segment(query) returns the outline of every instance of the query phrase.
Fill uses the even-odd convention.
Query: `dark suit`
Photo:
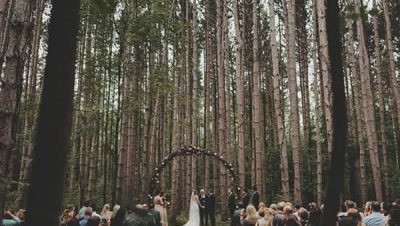
[[[233,214],[231,222],[231,226],[241,226],[241,218],[240,220],[241,211],[244,209],[237,209],[239,210],[235,210]]]
[[[242,201],[240,207],[241,208],[247,209],[245,208],[248,206],[250,202],[250,196],[247,192],[242,199]]]
[[[206,221],[207,215],[206,211],[208,211],[204,208],[201,208],[200,206],[200,226],[204,226]],[[200,202],[203,207],[207,206],[206,205],[206,197],[201,197],[200,195],[199,200]]]
[[[157,226],[161,226],[161,216],[159,212],[153,209],[150,209],[148,212],[149,214],[152,218],[154,222],[154,225]]]
[[[207,215],[205,220],[205,224],[208,225],[208,218],[210,218],[210,220],[211,226],[215,226],[215,214],[216,198],[214,194],[212,193],[208,195],[207,194],[205,201],[205,205],[206,215]]]
[[[257,210],[258,210],[259,205],[260,201],[260,196],[258,192],[256,190],[253,194],[251,203],[252,203]]]
[[[228,206],[230,214],[231,219],[233,218],[233,214],[236,209],[236,198],[234,193],[232,192],[231,192],[228,199]]]

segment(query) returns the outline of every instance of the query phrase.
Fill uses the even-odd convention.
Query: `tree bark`
[[[284,116],[282,107],[281,92],[280,84],[279,59],[276,37],[275,16],[274,0],[269,0],[270,24],[271,46],[273,77],[272,76],[273,81],[274,97],[274,111],[277,122],[277,126],[278,148],[280,155],[280,166],[281,180],[283,196],[283,200],[290,200],[290,195],[288,163],[287,155],[286,138],[285,131]]]
[[[258,13],[258,5],[257,1],[253,1],[252,9],[253,29],[253,59],[252,98],[252,110],[253,112],[252,125],[254,132],[254,142],[255,146],[253,147],[255,155],[255,174],[255,185],[259,188],[260,196],[263,197],[262,191],[263,179],[263,174],[267,174],[266,170],[263,171],[263,162],[262,154],[264,151],[264,137],[262,136],[264,128],[263,127],[263,117],[261,96],[260,87],[260,71],[259,52]]]
[[[365,124],[367,136],[368,146],[370,157],[376,197],[376,200],[380,202],[383,200],[380,166],[378,155],[378,147],[376,129],[374,110],[372,89],[371,85],[370,70],[370,66],[368,54],[366,46],[366,41],[364,35],[364,30],[361,18],[359,16],[356,22],[357,24],[357,33],[358,39],[360,43],[359,50],[359,67],[361,78],[361,89],[362,99],[364,111],[363,110],[366,126]],[[360,0],[356,0],[355,3],[356,3],[355,12],[359,15],[360,13]]]
[[[3,213],[4,198],[7,191],[8,183],[9,161],[15,149],[16,131],[18,112],[22,90],[23,71],[25,63],[27,42],[29,41],[30,29],[31,24],[30,20],[31,16],[31,2],[26,0],[16,0],[8,25],[10,30],[6,38],[10,40],[7,44],[5,55],[5,61],[6,61],[1,79],[0,100],[0,180],[3,180],[0,184],[0,211]]]
[[[26,184],[29,180],[31,169],[32,154],[33,146],[31,143],[34,137],[32,137],[35,118],[35,112],[37,108],[36,98],[37,75],[38,71],[39,47],[41,38],[42,18],[44,7],[44,2],[40,0],[35,3],[36,4],[35,9],[34,29],[33,33],[31,62],[29,72],[29,81],[25,81],[29,84],[28,89],[28,105],[31,110],[28,114],[26,121],[26,126],[31,135],[27,138],[29,143],[25,147],[25,156],[21,157],[24,164],[21,164],[20,173],[20,180],[21,184],[19,185],[18,192],[19,196],[17,201],[20,208],[26,208],[27,192],[28,190]]]
[[[347,139],[347,120],[346,101],[344,83],[344,79],[342,63],[342,50],[340,28],[340,11],[338,1],[334,0],[331,1],[327,1],[327,13],[326,24],[327,30],[329,59],[330,63],[332,84],[331,88],[333,93],[333,147],[329,172],[329,178],[326,193],[326,197],[324,210],[323,225],[328,226],[335,226],[337,222],[337,213],[339,212],[340,202],[340,194],[344,179],[345,154]]]
[[[360,87],[359,89],[360,82],[360,78],[356,66],[356,62],[354,52],[354,35],[352,26],[352,22],[350,20],[346,23],[349,30],[348,38],[349,38],[348,44],[349,44],[348,54],[349,62],[351,70],[352,80],[352,85],[354,96],[353,100],[354,100],[355,111],[356,121],[357,139],[359,151],[359,160],[360,178],[360,182],[361,200],[364,204],[367,200],[367,194],[366,187],[367,189],[365,162],[365,142],[364,144],[365,133],[363,127],[363,121],[361,109],[360,96]]]
[[[396,114],[395,114],[398,126],[396,127],[400,128],[400,97],[399,90],[398,79],[396,75],[396,68],[394,56],[393,44],[391,27],[391,23],[389,15],[389,11],[386,0],[381,0],[381,3],[383,10],[385,25],[385,34],[389,64],[389,82],[391,90],[393,97],[394,106],[396,111]]]
[[[238,159],[245,159],[244,149],[245,151],[245,126],[244,122],[245,104],[244,98],[245,94],[244,88],[244,84],[243,53],[244,44],[243,39],[243,33],[241,29],[239,17],[238,0],[233,0],[233,12],[235,24],[236,51],[236,71],[237,93],[237,129],[238,151]],[[238,161],[239,184],[243,189],[245,185],[245,161]]]
[[[75,63],[77,36],[79,25],[79,0],[72,0],[70,1],[52,1],[52,14],[49,27],[49,45],[44,74],[44,82],[39,114],[37,124],[37,132],[35,140],[34,153],[34,160],[32,164],[32,176],[30,182],[26,220],[26,225],[36,226],[43,225],[44,220],[47,225],[58,225],[63,199],[65,170],[66,166],[68,150],[68,145],[71,129]]]
[[[384,181],[385,197],[390,197],[389,190],[389,184],[388,165],[387,150],[385,118],[384,92],[383,91],[382,69],[382,65],[381,54],[379,43],[379,29],[378,18],[375,14],[373,17],[374,37],[374,47],[376,62],[376,75],[378,90],[377,96],[379,105],[379,108],[380,140],[379,139],[380,144],[378,144],[381,148],[382,152]],[[373,3],[374,7],[377,7],[376,0],[374,0]]]
[[[331,155],[332,149],[332,142],[333,136],[332,138],[333,133],[332,128],[332,98],[331,83],[331,79],[329,75],[329,57],[328,53],[327,32],[327,28],[326,23],[325,12],[326,8],[324,0],[317,0],[318,30],[319,28],[319,47],[320,49],[319,56],[321,67],[322,81],[323,87],[322,91],[324,112],[325,116],[325,120],[327,133],[327,137],[329,160]]]
[[[287,6],[288,10],[288,61],[287,65],[288,69],[290,100],[291,129],[291,138],[293,155],[294,175],[294,199],[296,203],[302,203],[301,185],[300,156],[300,151],[299,118],[298,103],[297,90],[296,71],[295,36],[295,0],[289,1]]]

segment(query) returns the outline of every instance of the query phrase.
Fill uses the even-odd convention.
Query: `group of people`
[[[162,192],[154,198],[154,202],[149,204],[145,203],[124,209],[119,205],[115,205],[111,211],[111,207],[108,203],[104,205],[100,213],[96,212],[96,208],[94,204],[89,201],[84,202],[83,206],[79,209],[72,205],[67,206],[61,217],[61,226],[168,226],[167,212],[166,208],[168,204],[164,197],[164,193]]]
[[[255,185],[250,194],[246,189],[238,191],[229,190],[228,207],[231,219],[230,226],[320,226],[324,211],[324,205],[319,206],[315,203],[311,203],[306,206],[298,205],[294,205],[289,202],[280,202],[267,206],[265,202],[260,202],[260,196]],[[62,226],[168,226],[167,207],[169,204],[166,200],[162,191],[148,204],[139,204],[132,208],[124,209],[117,205],[112,208],[109,204],[105,204],[99,213],[97,211],[96,206],[87,200],[80,209],[73,205],[69,205],[64,211],[60,220]],[[337,226],[400,226],[400,200],[392,202],[384,202],[380,203],[375,201],[367,202],[362,208],[358,208],[356,202],[347,200],[343,203],[341,211],[337,215]],[[211,189],[206,193],[203,189],[193,190],[190,201],[189,220],[184,226],[208,226],[209,221],[214,226],[216,225],[215,217],[216,213],[216,197]],[[14,212],[10,211],[6,211],[3,218],[2,225],[7,226],[17,226],[24,225],[24,219],[25,211],[22,209]]]
[[[197,190],[193,190],[191,197],[190,205],[189,210],[189,221],[183,226],[203,226],[208,225],[209,220],[211,225],[212,226],[216,226],[215,210],[216,212],[216,197],[212,189],[209,189],[207,194],[204,189],[199,189]]]
[[[320,226],[324,211],[323,205],[319,206],[315,203],[311,203],[307,206],[295,205],[289,202],[281,202],[267,206],[264,202],[259,202],[259,195],[256,188],[253,188],[253,195],[251,196],[245,191],[240,193],[241,200],[238,205],[234,205],[233,193],[230,194],[228,205],[231,216],[231,226]],[[337,226],[400,226],[400,200],[393,202],[367,202],[362,209],[358,209],[355,202],[348,200],[344,202],[341,212],[337,214]]]

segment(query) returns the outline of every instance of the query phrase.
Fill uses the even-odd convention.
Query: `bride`
[[[199,207],[204,208],[201,204],[198,197],[197,192],[196,190],[193,190],[191,197],[189,213],[189,221],[183,226],[200,226],[200,211]]]

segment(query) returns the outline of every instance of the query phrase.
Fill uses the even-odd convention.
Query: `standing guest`
[[[283,210],[283,214],[287,217],[293,214],[294,212],[292,206],[286,205],[288,206],[285,206]]]
[[[245,212],[245,215],[242,215],[242,219],[241,224],[243,226],[256,226],[259,219],[259,217],[258,213],[256,209],[253,205],[248,205]]]
[[[87,225],[88,226],[100,226],[100,217],[96,215],[91,216],[88,220]]]
[[[357,226],[356,222],[350,217],[343,217],[339,220],[338,225],[341,226]]]
[[[261,209],[262,209],[266,208],[266,204],[264,202],[260,202],[258,206],[258,210]]]
[[[365,225],[362,221],[361,215],[360,214],[358,210],[354,208],[349,208],[347,212],[347,216],[352,218],[356,223],[357,226],[365,226]]]
[[[113,214],[114,213],[110,211],[110,207],[111,208],[109,204],[105,204],[103,207],[103,208],[100,214],[102,222],[105,222],[101,224],[105,225],[110,226],[111,218]]]
[[[205,219],[207,215],[206,214],[206,209],[204,208],[200,208],[200,225],[203,226],[205,225]],[[200,190],[200,195],[199,200],[201,204],[201,206],[205,207],[206,199],[206,197],[205,190],[203,189]]]
[[[286,203],[284,202],[280,202],[276,204],[276,208],[277,208],[274,216],[273,219],[272,225],[275,226],[284,226],[284,222],[285,216],[283,213],[283,211],[285,207]]]
[[[65,209],[63,214],[62,217],[61,221],[61,225],[66,226],[80,226],[80,225],[77,218],[73,216],[76,216],[76,214],[74,214],[75,208],[73,207],[72,209],[70,206]]]
[[[16,215],[20,220],[20,222],[21,226],[24,226],[25,224],[25,209],[19,209],[16,214]]]
[[[239,206],[241,208],[246,209],[250,202],[250,195],[248,193],[247,189],[243,189],[245,190],[242,190],[241,195],[242,198],[241,203]]]
[[[296,216],[292,214],[291,214],[287,216],[286,217],[284,221],[284,226],[301,226],[301,225]]]
[[[308,221],[309,215],[306,209],[302,207],[300,208],[299,208],[297,212],[298,218],[300,222],[301,225],[304,226],[308,225]]]
[[[371,203],[371,207],[372,213],[365,217],[364,216],[363,223],[367,226],[380,226],[383,220],[384,215],[380,213],[380,204],[377,202],[375,201]]]
[[[21,222],[19,218],[10,211],[5,211],[3,216],[2,225],[5,226],[20,226],[21,224]]]
[[[168,226],[168,219],[166,211],[166,204],[164,200],[164,193],[165,192],[161,191],[160,192],[156,197],[155,195],[154,202],[155,207],[154,209],[160,213],[161,218],[161,222],[162,226]]]
[[[381,226],[400,226],[400,206],[395,203],[397,205],[393,205],[388,216],[387,217],[382,223]]]
[[[277,205],[275,204],[271,204],[269,208],[274,212],[277,210]]]
[[[153,226],[153,219],[152,221],[151,216],[148,215],[147,207],[139,204],[140,205],[136,205],[135,208],[127,211],[131,213],[129,213],[126,218],[123,225],[126,226]]]
[[[78,215],[79,214],[78,220],[82,220],[80,219],[84,218],[84,215],[86,208],[90,206],[91,202],[88,200],[84,202],[83,205],[79,211]]]
[[[393,206],[394,205],[390,202],[382,202],[381,205],[381,212],[384,216],[383,220],[381,225],[383,226],[388,224],[389,219],[389,215],[391,210]]]
[[[209,189],[209,193],[206,197],[205,203],[205,207],[207,215],[206,217],[205,224],[208,225],[208,217],[210,220],[211,226],[215,226],[215,217],[216,203],[216,199],[215,194],[214,194],[212,189]]]
[[[236,198],[234,192],[231,190],[233,189],[229,189],[228,193],[229,193],[228,201],[228,205],[231,221],[232,222],[234,212],[236,209]]]
[[[154,220],[154,225],[157,226],[162,226],[161,223],[161,217],[160,213],[156,210],[154,208],[154,203],[150,203],[149,205],[149,209],[148,211],[149,215],[151,215]]]
[[[264,208],[260,208],[258,211],[259,218],[257,224],[258,226],[266,224],[265,223],[265,217],[264,219],[265,215],[265,210]]]
[[[253,192],[251,200],[251,204],[258,210],[258,209],[260,202],[260,194],[258,193],[256,185],[254,185],[252,186]]]
[[[394,205],[390,202],[382,202],[381,205],[381,212],[384,216],[388,216],[393,206]]]
[[[308,225],[311,226],[318,226],[320,224],[321,218],[321,212],[316,203],[310,203],[309,206],[309,214]]]
[[[125,220],[126,211],[118,206],[120,205],[115,205],[113,209],[113,214],[111,218],[111,226],[123,226],[123,223]]]
[[[372,212],[371,205],[372,202],[369,201],[365,203],[364,212],[363,216],[364,214],[364,218],[365,217],[369,216]]]
[[[272,222],[273,214],[272,210],[268,208],[260,208],[258,212],[260,219],[258,221],[258,226],[272,226]]]
[[[91,207],[86,207],[85,209],[84,216],[79,222],[80,226],[87,226],[88,221],[90,217],[91,217],[93,212]]]
[[[101,219],[100,213],[99,215],[97,212],[97,205],[93,202],[90,206],[92,209],[92,216],[96,216]]]

